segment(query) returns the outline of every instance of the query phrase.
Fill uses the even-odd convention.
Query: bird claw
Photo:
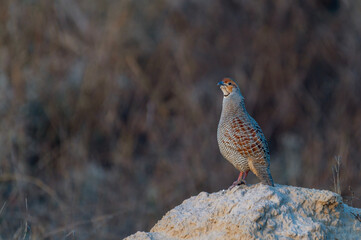
[[[243,179],[238,180],[234,181],[232,185],[228,188],[229,190],[235,187],[236,186],[242,185],[242,184],[246,185],[246,181]]]

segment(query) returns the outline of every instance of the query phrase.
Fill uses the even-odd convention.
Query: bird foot
[[[238,180],[234,181],[232,185],[228,188],[229,190],[235,187],[235,186],[242,185],[242,184],[246,185],[246,181],[243,179]]]

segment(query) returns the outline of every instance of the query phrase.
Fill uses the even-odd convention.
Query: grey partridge
[[[274,186],[273,180],[270,171],[270,155],[267,141],[261,129],[257,123],[248,113],[245,107],[244,99],[237,84],[231,78],[226,78],[221,81],[218,84],[224,95],[221,115],[217,131],[217,139],[220,151],[224,158],[228,160],[234,167],[240,171],[238,179],[232,184],[230,188],[241,183],[246,183],[245,180],[250,169],[260,180],[264,184]]]

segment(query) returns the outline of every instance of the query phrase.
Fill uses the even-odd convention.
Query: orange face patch
[[[227,92],[231,93],[232,92],[234,87],[237,87],[236,83],[231,79],[229,78],[225,78],[221,81],[224,83],[224,86],[222,87],[226,88]]]
[[[222,82],[227,85],[230,83],[233,85],[237,85],[236,84],[232,79],[228,78],[224,78],[223,80],[222,78]]]
[[[239,87],[237,85],[232,79],[228,78],[225,78],[217,84],[220,85],[220,87],[225,97],[226,97],[236,89]]]

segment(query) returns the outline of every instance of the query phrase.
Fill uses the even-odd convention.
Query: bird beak
[[[223,81],[221,81],[216,84],[219,86],[224,86],[225,85]]]

